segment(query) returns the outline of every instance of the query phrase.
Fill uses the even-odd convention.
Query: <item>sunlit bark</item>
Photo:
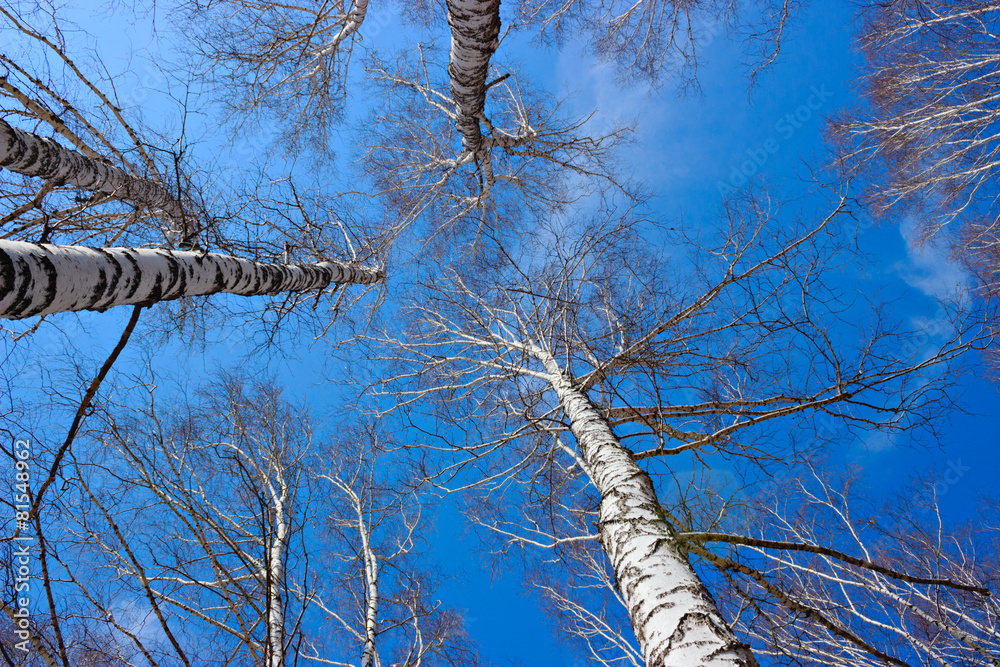
[[[177,198],[160,185],[152,181],[137,178],[110,164],[64,147],[52,140],[23,131],[0,119],[0,166],[19,174],[51,180],[61,184],[69,184],[84,190],[104,193],[123,200],[164,210],[170,217],[180,221],[185,213]]]
[[[326,288],[331,284],[371,284],[383,278],[380,270],[329,262],[307,265],[262,263],[224,255],[160,249],[108,248],[102,249],[0,241],[0,317],[15,319],[64,311],[99,310],[129,304],[151,305],[156,302],[223,292],[248,296]]]
[[[549,372],[549,380],[588,466],[591,478],[601,496],[599,519],[601,541],[615,572],[618,588],[625,600],[647,667],[751,667],[757,664],[747,644],[737,639],[722,617],[710,593],[693,569],[663,514],[650,476],[636,464],[634,457],[618,440],[607,421],[589,399],[568,379],[551,354],[536,349],[535,354]]]
[[[499,14],[500,0],[448,0],[448,19],[452,32],[450,56],[448,70],[451,80],[452,97],[460,112],[456,122],[458,129],[462,136],[465,149],[473,152],[478,151],[482,138],[479,122],[484,109],[490,60],[499,43],[500,18]]]

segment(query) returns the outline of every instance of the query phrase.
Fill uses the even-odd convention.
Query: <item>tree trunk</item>
[[[19,174],[53,180],[78,187],[84,190],[106,193],[116,198],[161,209],[176,220],[183,220],[183,209],[177,199],[163,187],[153,181],[137,178],[114,166],[62,146],[51,140],[15,128],[0,119],[0,166]]]
[[[487,90],[486,86],[490,59],[498,46],[498,39],[501,22],[499,14],[500,0],[447,0],[448,19],[452,32],[451,49],[448,69],[451,81],[452,96],[460,112],[456,125],[463,138],[463,145],[466,150],[476,153],[482,140],[479,119],[483,112]]]
[[[268,570],[267,603],[267,629],[268,633],[265,663],[268,667],[284,667],[285,663],[284,645],[285,631],[284,610],[281,597],[284,585],[284,557],[289,534],[289,521],[287,504],[289,497],[288,489],[284,479],[279,475],[277,482],[280,486],[280,493],[272,495],[275,517],[275,534],[269,550],[267,566]]]
[[[225,255],[161,249],[95,248],[0,241],[0,318],[15,319],[66,311],[91,310],[101,311],[114,306],[133,304],[149,305],[161,301],[223,292],[249,296],[324,288],[331,284],[372,284],[384,278],[381,270],[330,262],[311,264],[268,264]]]
[[[361,667],[379,667],[379,661],[376,646],[379,600],[378,578],[379,574],[379,566],[377,558],[370,544],[368,530],[360,503],[356,508],[358,513],[359,527],[367,588],[365,618],[365,637],[361,661]]]
[[[701,581],[672,535],[673,530],[664,519],[651,479],[637,464],[586,395],[565,376],[552,356],[540,350],[535,355],[544,365],[600,495],[600,539],[613,567],[618,588],[624,599],[647,667],[756,667],[756,662],[747,644],[738,640],[721,615],[709,591]]]

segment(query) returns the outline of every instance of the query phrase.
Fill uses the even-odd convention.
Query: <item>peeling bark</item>
[[[176,220],[183,220],[183,209],[177,199],[163,187],[153,181],[137,178],[114,166],[62,146],[52,140],[17,129],[0,119],[0,166],[16,173],[55,181],[61,184],[69,184],[85,190],[106,193],[116,198],[160,209]]]
[[[537,349],[534,354],[544,365],[600,495],[600,539],[613,567],[618,588],[624,599],[647,667],[757,667],[748,645],[738,639],[723,619],[711,595],[690,564],[663,515],[651,479],[636,463],[632,455],[620,442],[607,422],[586,395],[567,378],[551,356]]]
[[[250,296],[324,288],[331,284],[374,284],[384,277],[382,270],[331,262],[312,264],[282,264],[262,263],[225,255],[160,249],[95,248],[0,241],[0,318],[15,319],[66,311],[92,310],[101,311],[115,306],[131,304],[148,305],[161,301],[222,292]]]
[[[499,14],[500,0],[447,0],[448,20],[452,34],[451,46],[448,70],[451,81],[452,96],[459,110],[456,126],[463,138],[463,148],[474,153],[480,148],[482,137],[479,120],[483,113],[487,89],[487,79],[490,59],[499,44],[498,38],[501,24]]]

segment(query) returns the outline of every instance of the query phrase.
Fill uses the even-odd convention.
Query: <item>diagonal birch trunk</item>
[[[460,113],[456,125],[463,138],[463,146],[467,151],[477,152],[482,141],[479,119],[483,113],[487,89],[487,79],[490,59],[499,44],[498,38],[501,24],[499,14],[500,0],[447,0],[448,18],[452,33],[450,56],[448,69],[451,81],[452,95]]]
[[[599,514],[601,542],[612,564],[618,588],[624,599],[647,667],[756,667],[757,663],[748,646],[737,638],[721,615],[711,595],[681,550],[662,514],[651,479],[637,464],[589,399],[565,374],[551,355],[537,348],[532,353],[544,365],[601,497]]]
[[[115,306],[132,304],[151,305],[156,302],[222,292],[250,296],[324,288],[331,284],[373,284],[383,279],[383,272],[377,269],[331,262],[312,264],[283,264],[263,263],[225,255],[161,249],[95,248],[0,241],[0,318],[15,319],[67,311],[92,310],[102,311]]]
[[[183,219],[183,209],[177,199],[163,187],[152,181],[135,177],[116,167],[62,146],[54,141],[15,128],[0,119],[0,166],[19,174],[47,179],[76,186],[84,190],[106,193],[116,198],[142,204],[165,211],[168,215],[177,220]]]

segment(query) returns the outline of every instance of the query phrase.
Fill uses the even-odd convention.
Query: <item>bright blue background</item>
[[[740,46],[721,36],[700,47],[702,94],[679,97],[669,84],[653,92],[642,86],[623,89],[613,68],[597,62],[574,46],[555,56],[517,35],[506,40],[498,54],[559,96],[570,96],[572,108],[584,114],[597,109],[596,124],[624,119],[636,122],[636,145],[628,149],[626,163],[657,194],[651,205],[655,213],[690,225],[710,220],[718,206],[720,187],[740,165],[772,139],[778,144],[756,175],[781,192],[797,196],[809,178],[807,166],[828,159],[823,137],[824,116],[856,102],[854,88],[860,62],[853,44],[854,6],[847,2],[813,3],[794,19],[777,62],[748,92]],[[963,467],[961,477],[940,499],[948,520],[975,520],[976,494],[1000,492],[995,414],[1000,414],[997,385],[972,375],[980,361],[971,355],[965,360],[970,369],[956,389],[968,414],[955,414],[942,426],[940,442],[916,446],[904,435],[890,441],[846,442],[844,461],[863,466],[867,484],[878,493],[889,493],[915,476],[945,474],[950,465]],[[500,665],[572,665],[578,662],[554,638],[552,625],[522,586],[515,563],[498,573],[486,573],[486,561],[478,554],[479,540],[468,531],[453,502],[439,510],[434,555],[445,570],[463,574],[441,591],[446,603],[466,610],[467,627],[488,662]],[[897,298],[894,315],[910,322],[935,316],[934,300],[967,279],[940,248],[917,247],[907,235],[913,224],[870,226],[864,221],[859,244],[874,258],[869,272],[872,289]],[[125,17],[87,15],[80,10],[73,15],[92,34],[113,75],[123,74],[118,91],[154,127],[171,127],[178,118],[157,90],[166,85],[145,59],[170,48],[170,31],[162,25],[157,33],[129,28]],[[295,350],[287,360],[272,360],[271,366],[293,395],[307,397],[320,413],[336,403],[336,390],[323,381],[323,346]],[[245,350],[227,334],[228,345],[189,350],[178,344],[162,353],[164,366],[195,377],[238,360]],[[217,122],[209,115],[191,118],[200,153],[224,165],[242,165],[247,141],[225,146],[214,131]],[[815,90],[830,91],[830,98],[789,137],[779,129],[778,122],[804,105]],[[123,312],[83,317],[95,324],[98,349],[110,349],[124,320]],[[399,42],[405,30],[388,14],[376,39]],[[346,132],[338,154],[345,169],[353,151]]]

